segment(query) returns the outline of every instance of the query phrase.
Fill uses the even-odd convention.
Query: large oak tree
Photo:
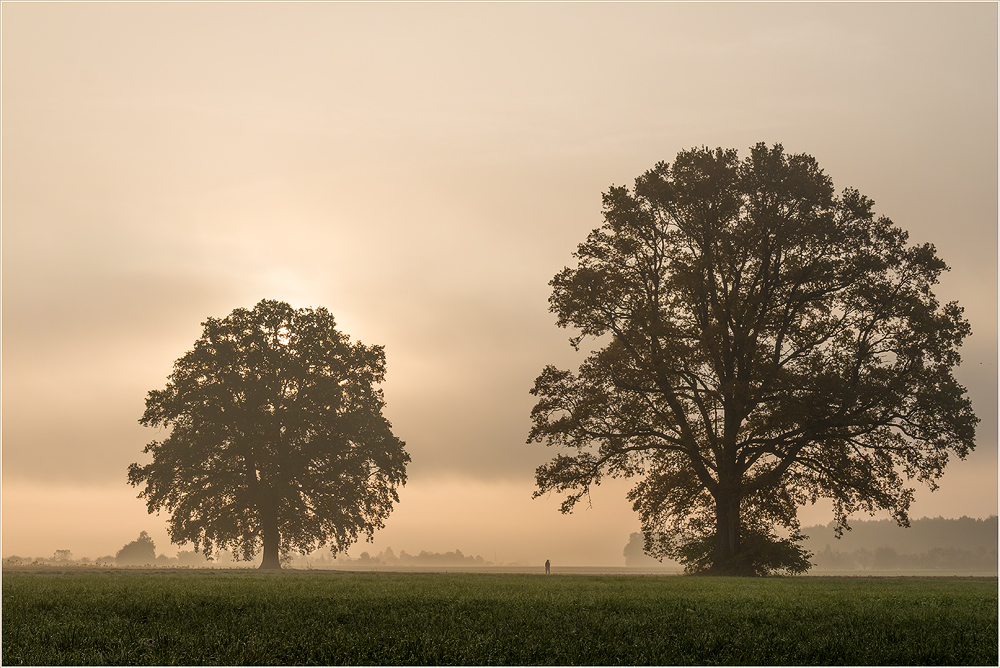
[[[165,440],[151,442],[143,451],[153,456],[151,464],[129,466],[128,477],[131,486],[146,485],[138,496],[146,500],[149,513],[168,510],[170,541],[180,544],[192,542],[209,557],[217,549],[231,549],[237,558],[250,560],[263,548],[262,568],[280,568],[279,556],[294,551],[309,552],[329,544],[333,551],[345,550],[363,533],[370,539],[398,501],[397,488],[405,483],[408,454],[382,414],[385,399],[377,386],[385,377],[384,348],[354,343],[337,329],[333,316],[324,308],[296,310],[284,302],[263,300],[251,310],[237,309],[224,319],[208,318],[193,349],[177,360],[165,389],[149,392],[141,425],[171,429]]]
[[[560,450],[550,462],[537,468],[537,493],[568,493],[561,510],[568,512],[605,476],[635,478],[629,497],[640,516],[649,553],[681,560],[692,571],[751,574],[808,569],[807,553],[799,548],[797,508],[821,498],[832,499],[839,532],[854,512],[888,511],[902,526],[907,523],[914,479],[934,488],[952,454],[964,458],[974,447],[976,416],[952,369],[961,362],[957,350],[971,330],[957,303],[939,304],[931,289],[946,266],[930,244],[908,246],[906,233],[873,211],[874,202],[851,188],[839,194],[813,158],[758,144],[742,161],[735,150],[696,149],[679,153],[673,164],[661,163],[637,179],[633,189],[613,187],[603,196],[605,225],[591,233],[575,254],[578,264],[555,275],[550,303],[560,326],[575,328],[574,348],[590,338],[594,350],[575,373],[548,366],[535,381],[530,442],[543,442]]]

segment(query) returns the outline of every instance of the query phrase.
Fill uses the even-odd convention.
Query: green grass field
[[[998,578],[800,578],[740,579],[663,576],[460,573],[358,573],[327,571],[256,572],[252,571],[173,570],[14,569],[3,571],[2,662],[7,665],[110,664],[336,664],[701,665],[717,664],[998,665]]]

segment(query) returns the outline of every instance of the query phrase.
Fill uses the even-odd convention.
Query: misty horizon
[[[813,572],[871,570],[872,564],[842,563],[860,550],[877,553],[887,550],[906,556],[925,556],[928,551],[957,551],[973,564],[956,567],[937,566],[948,571],[995,571],[997,567],[997,515],[984,518],[927,518],[912,518],[910,528],[899,527],[889,520],[862,520],[852,523],[852,530],[839,539],[835,537],[834,524],[803,526],[805,548],[812,550]],[[505,561],[497,557],[503,550],[496,550],[493,555],[465,554],[459,547],[443,553],[424,550],[394,549],[391,545],[375,551],[369,543],[358,543],[346,553],[334,555],[326,548],[307,554],[291,554],[283,567],[292,569],[379,570],[413,570],[474,569],[495,571],[513,568],[515,572],[541,570],[544,564],[519,561]],[[189,548],[180,547],[173,558],[156,547],[155,558],[122,563],[116,558],[123,550],[98,556],[76,554],[72,549],[57,549],[51,557],[4,554],[4,565],[62,565],[171,568],[222,568],[257,569],[257,558],[242,562],[226,549],[210,560]],[[583,569],[594,572],[609,569],[613,572],[625,571],[682,573],[684,565],[668,560],[658,561],[641,552],[641,534],[634,532],[623,548],[620,562],[599,564],[555,563],[554,568],[568,572]],[[830,552],[840,557],[840,561],[830,565]],[[904,571],[915,566],[896,568]]]

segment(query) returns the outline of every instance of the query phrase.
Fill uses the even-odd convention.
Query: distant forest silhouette
[[[421,551],[417,554],[409,554],[404,550],[400,550],[399,555],[395,554],[391,547],[387,548],[373,556],[367,552],[363,552],[356,558],[339,556],[335,559],[323,559],[323,565],[343,567],[359,566],[365,568],[382,565],[390,567],[411,566],[431,567],[436,566],[492,566],[493,562],[485,560],[482,556],[465,555],[458,549],[443,553]],[[304,557],[305,560],[315,561],[308,557]]]
[[[940,517],[912,520],[909,528],[901,528],[892,520],[855,520],[839,540],[834,537],[835,523],[804,527],[802,532],[808,536],[802,545],[813,553],[814,572],[832,571],[900,570],[996,571],[998,566],[998,516],[980,519],[963,516],[957,520]],[[221,551],[213,561],[207,561],[201,554],[188,550],[180,550],[175,558],[155,553],[155,545],[143,531],[138,539],[123,546],[115,556],[108,555],[96,558],[77,557],[68,549],[56,550],[51,557],[27,557],[12,555],[3,559],[3,565],[94,566],[248,568],[252,563],[237,561],[226,551]],[[389,547],[374,555],[364,552],[353,558],[343,554],[333,557],[326,553],[294,556],[285,560],[285,565],[294,568],[365,570],[381,568],[488,567],[520,566],[524,564],[493,563],[478,555],[467,555],[458,549],[443,553],[423,551],[413,555],[402,549],[397,553]],[[668,561],[660,562],[644,554],[642,534],[632,533],[623,553],[626,567],[680,569],[681,565]],[[614,568],[620,564],[606,564]]]
[[[3,559],[4,565],[51,565],[55,566],[78,565],[132,567],[159,567],[246,568],[251,566],[251,562],[235,560],[230,552],[225,550],[218,551],[212,561],[208,561],[202,554],[182,549],[175,558],[155,553],[155,545],[146,532],[142,532],[137,540],[126,544],[115,556],[107,555],[92,560],[88,557],[75,558],[70,550],[57,550],[52,557],[25,557],[13,555]],[[380,567],[396,568],[409,566],[426,568],[463,566],[468,567],[495,565],[478,555],[466,555],[459,549],[443,553],[422,550],[415,555],[401,549],[397,555],[390,546],[375,555],[363,551],[356,559],[342,554],[334,557],[322,552],[309,555],[294,555],[283,558],[283,565],[292,568],[333,568],[367,570]]]
[[[940,517],[911,520],[909,528],[900,527],[892,520],[855,520],[839,540],[835,536],[835,523],[803,527],[802,531],[807,537],[802,546],[812,552],[813,571],[872,570],[927,570],[996,571],[998,566],[998,516],[980,519],[963,516],[957,520]],[[633,532],[624,551],[627,567],[681,567],[671,562],[658,562],[644,553],[642,534]]]

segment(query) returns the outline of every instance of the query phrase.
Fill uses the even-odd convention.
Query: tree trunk
[[[280,542],[277,511],[277,505],[268,493],[259,503],[258,508],[260,515],[260,524],[263,547],[263,559],[259,568],[263,570],[280,570],[279,547]]]
[[[722,439],[723,444],[718,473],[718,486],[715,492],[716,520],[716,541],[714,558],[710,573],[722,575],[747,575],[751,569],[741,553],[741,505],[743,493],[743,474],[737,463],[737,437],[742,421],[745,416],[742,400],[731,393],[723,395],[724,422]],[[742,384],[735,383],[733,393],[737,389],[743,390]]]
[[[716,499],[716,543],[713,564],[711,568],[712,573],[722,575],[741,575],[745,574],[739,564],[737,558],[740,552],[741,543],[740,538],[740,495],[731,489],[720,491]]]

